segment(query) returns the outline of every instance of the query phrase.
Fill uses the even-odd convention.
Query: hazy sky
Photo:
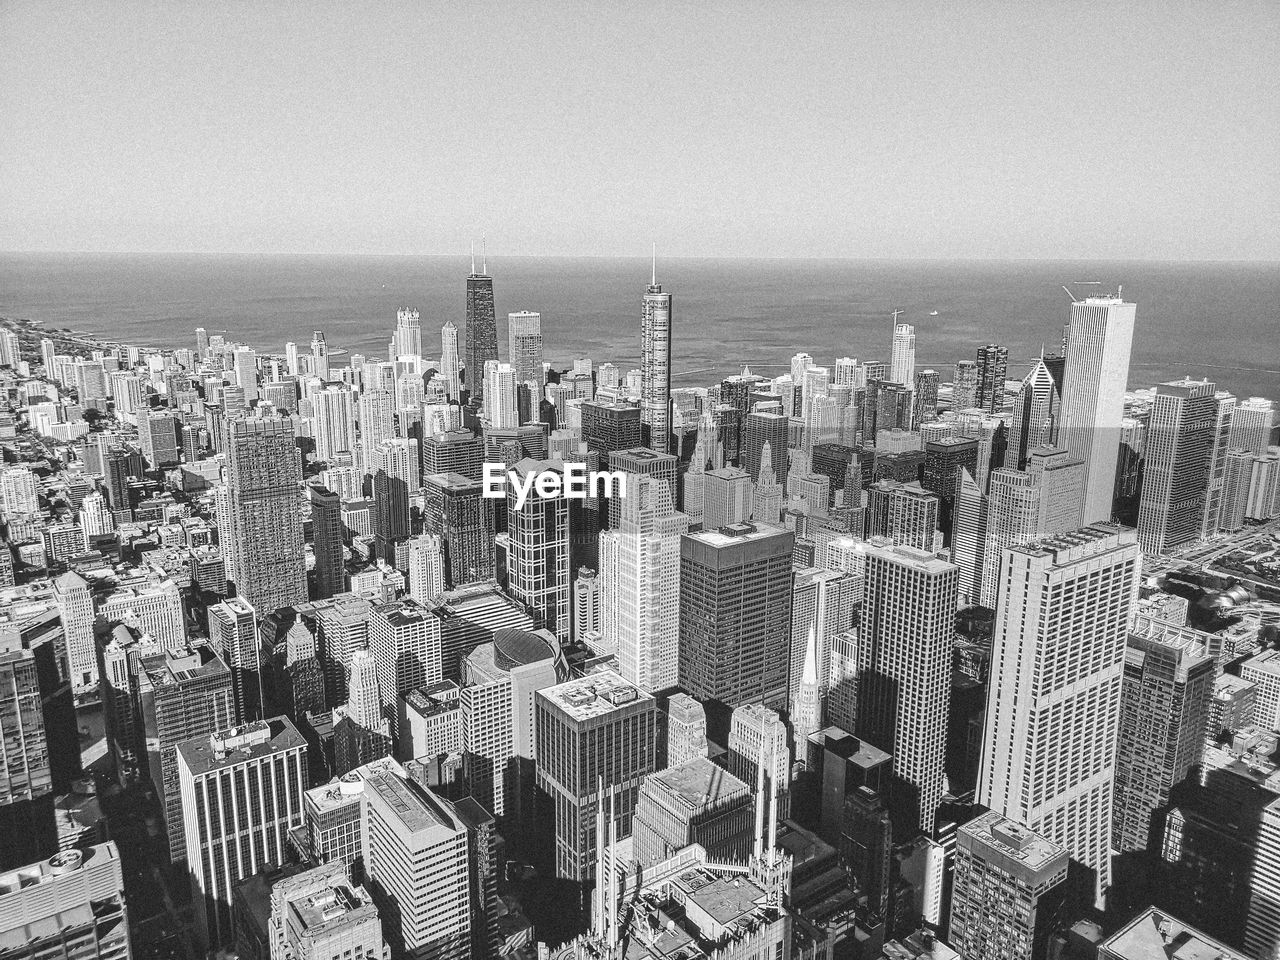
[[[1212,259],[1280,259],[1280,2],[889,2],[433,2],[0,2],[0,250],[456,253],[484,234],[493,254],[637,255],[654,239],[671,256],[969,257]]]

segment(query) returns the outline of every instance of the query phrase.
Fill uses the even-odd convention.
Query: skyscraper
[[[282,607],[305,602],[307,597],[304,544],[300,511],[301,471],[292,422],[285,418],[226,420],[224,446],[231,542],[223,545],[224,553],[232,554],[237,592],[264,616]]]
[[[779,413],[756,411],[745,416],[742,465],[753,481],[758,480],[764,444],[769,444],[771,452],[771,464],[778,483],[785,487],[789,470],[788,450],[789,427],[787,417]]]
[[[1245,449],[1258,456],[1265,455],[1269,446],[1275,415],[1275,405],[1273,401],[1259,397],[1253,397],[1238,404],[1233,414],[1230,432],[1230,447]]]
[[[749,474],[736,467],[725,467],[705,473],[703,483],[703,530],[717,530],[725,525],[747,522],[753,515],[753,485]],[[779,489],[779,506],[781,498]]]
[[[995,413],[1003,403],[1007,369],[1008,351],[1006,347],[995,344],[988,344],[978,349],[976,358],[977,374],[975,405],[979,408]]]
[[[373,486],[376,506],[375,523],[379,552],[389,562],[394,561],[395,544],[408,537],[411,531],[410,499],[419,489],[418,473],[419,467],[418,445],[416,440],[404,438],[393,438],[380,443],[375,452],[376,463]]]
[[[395,331],[392,341],[389,359],[393,362],[398,358],[404,356],[416,356],[421,357],[423,352],[421,326],[419,311],[403,307],[398,309]]]
[[[94,634],[94,605],[92,592],[84,578],[74,571],[68,571],[53,581],[52,594],[62,623],[69,672],[73,687],[78,690],[87,689],[96,685],[98,678],[98,665]]]
[[[425,607],[411,598],[375,605],[370,613],[368,648],[376,662],[376,676],[384,710],[394,709],[398,697],[413,689],[439,681],[443,675],[440,621]]]
[[[1069,860],[1065,849],[992,810],[961,826],[957,834],[951,916],[948,939],[964,960],[1032,960],[1044,956],[1050,934],[1060,919],[1056,912],[1062,901]]]
[[[957,412],[975,407],[977,400],[979,377],[978,365],[972,361],[960,361],[955,364],[953,376],[952,407],[953,412]]]
[[[688,531],[688,518],[675,510],[667,483],[656,477],[642,477],[627,491],[618,528],[600,535],[601,626],[603,635],[616,646],[620,675],[651,694],[676,686],[678,680],[680,616],[679,611],[680,537]]]
[[[630,837],[637,796],[642,780],[655,769],[657,714],[655,699],[611,671],[602,671],[537,691],[535,698],[535,738],[538,761],[537,784],[548,808],[546,821],[554,832],[554,876],[583,884],[595,883],[596,817],[601,800],[613,796],[617,837]]]
[[[54,812],[54,791],[49,742],[44,719],[37,660],[33,652],[24,648],[17,632],[0,633],[0,837],[0,870],[13,869],[50,855],[58,849]]]
[[[495,360],[486,362],[484,368],[483,407],[485,420],[487,427],[501,430],[519,427],[520,420],[517,403],[517,372],[511,364]]]
[[[915,382],[915,331],[913,325],[895,322],[893,335],[889,377],[892,382],[912,388]]]
[[[254,608],[241,597],[234,597],[210,607],[208,611],[208,632],[211,644],[231,672],[235,711],[232,723],[242,723],[261,719],[263,706],[258,633],[258,619]]]
[[[487,259],[483,264],[481,273],[476,273],[473,253],[471,272],[466,281],[466,385],[472,405],[477,405],[484,397],[484,377],[485,363],[498,360],[496,317],[494,301],[493,278],[487,274]]]
[[[344,591],[345,585],[343,530],[341,519],[341,498],[335,493],[316,483],[312,483],[307,488],[311,506],[313,549],[315,560],[314,570],[317,599],[326,599]]]
[[[440,536],[435,534],[424,534],[410,540],[408,544],[408,579],[409,595],[420,603],[425,604],[439,597],[444,591],[444,574],[445,570],[443,541]]]
[[[329,960],[340,956],[352,960],[379,960],[388,955],[378,911],[363,887],[351,882],[346,864],[340,861],[326,864],[280,880],[271,887],[269,929],[271,933],[271,955],[299,960]]]
[[[733,706],[759,701],[776,710],[787,709],[794,533],[773,525],[743,523],[688,534],[681,537],[679,683],[687,692],[702,700],[714,698]]]
[[[179,781],[197,937],[210,950],[229,944],[232,937],[231,897],[234,886],[267,865],[286,862],[289,831],[302,824],[302,792],[305,787],[306,742],[287,718],[281,717],[237,727],[185,741],[177,746]]]
[[[483,497],[480,483],[457,473],[435,473],[424,476],[424,532],[440,536],[444,547],[448,587],[453,588],[490,579],[494,576],[494,522],[493,501]]]
[[[446,321],[441,328],[441,343],[442,347],[441,364],[442,368],[441,373],[445,380],[447,396],[452,403],[458,403],[461,399],[461,380],[459,372],[459,358],[458,333],[456,325],[451,321]]]
[[[1117,297],[1091,297],[1073,303],[1064,376],[1061,423],[1057,441],[1085,464],[1084,524],[1110,519],[1122,421],[1136,311],[1136,306]]]
[[[1134,530],[1101,524],[1005,551],[1001,569],[977,801],[1067,849],[1071,856],[1094,873],[1096,899],[1101,903],[1110,885],[1110,857],[1118,726],[1128,625],[1138,586],[1139,551]]]
[[[1205,744],[1216,666],[1206,647],[1207,634],[1138,614],[1133,619],[1126,647],[1119,726],[1120,732],[1114,789],[1113,848],[1121,853],[1146,850],[1151,839],[1152,815],[1167,805],[1172,787],[1186,778],[1201,758]]]
[[[648,446],[659,453],[668,453],[671,428],[671,397],[672,295],[664,292],[661,285],[656,283],[656,258],[650,284],[642,300],[641,335],[641,399],[642,421],[649,433]]]
[[[330,383],[314,393],[311,399],[314,416],[315,459],[331,465],[352,464],[360,454],[357,445],[355,423],[357,415],[353,394],[349,386],[339,383]]]
[[[544,379],[543,366],[543,343],[539,312],[521,311],[508,314],[508,359],[515,372],[517,382],[533,384],[539,392]]]
[[[1004,466],[1020,470],[1025,468],[1029,451],[1041,447],[1051,447],[1055,444],[1061,412],[1063,359],[1040,357],[1023,380],[1014,401],[1013,414],[1009,424],[1009,436]]]
[[[563,642],[569,639],[571,626],[570,609],[570,541],[569,502],[562,494],[550,497],[532,495],[518,508],[514,485],[508,485],[507,503],[509,547],[507,572],[509,594],[518,602],[524,604],[540,625],[551,631]],[[556,461],[539,461],[527,458],[514,465],[514,469],[523,479],[548,471],[560,472],[562,466]]]
[[[1148,423],[1145,448],[1145,460],[1137,526],[1140,545],[1148,556],[1163,554],[1196,540],[1202,533],[1206,502],[1213,466],[1218,404],[1213,382],[1185,379],[1158,384]]]
[[[396,437],[396,423],[395,419],[396,401],[392,392],[386,390],[370,389],[360,393],[358,405],[358,417],[360,437],[359,444],[360,461],[358,465],[362,472],[368,474],[376,471],[378,464],[378,449],[381,444]]]
[[[863,600],[862,629],[866,635],[858,698],[858,735],[893,756],[893,815],[896,829],[932,834],[937,810],[942,801],[947,718],[950,700],[951,663],[959,568],[926,552],[900,545],[868,548]]]

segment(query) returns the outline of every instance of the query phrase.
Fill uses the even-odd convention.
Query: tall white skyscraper
[[[1114,485],[1137,304],[1104,295],[1073,302],[1064,378],[1061,425],[1057,441],[1085,464],[1084,524],[1111,519]]]
[[[950,701],[951,663],[959,568],[929,553],[906,546],[872,546],[867,551],[861,628],[865,633],[862,673],[865,681],[858,694],[858,734],[893,756],[894,815],[899,828],[932,833],[943,794],[947,720]]]
[[[74,571],[68,571],[53,581],[53,597],[62,623],[68,660],[68,668],[73,688],[79,690],[95,686],[98,682],[99,674],[95,644],[94,621],[95,612],[92,592],[84,578]]]
[[[1213,470],[1213,457],[1218,426],[1218,403],[1213,382],[1185,379],[1158,385],[1147,426],[1143,475],[1137,530],[1144,554],[1155,556],[1192,542],[1200,536],[1204,525],[1205,503]]]
[[[419,311],[401,307],[397,313],[397,321],[389,358],[393,362],[400,356],[422,356],[422,339]]]
[[[1218,391],[1215,395],[1215,419],[1212,448],[1210,454],[1209,479],[1206,493],[1201,535],[1204,539],[1215,536],[1221,531],[1221,520],[1225,499],[1227,456],[1230,450],[1230,434],[1237,398],[1225,391]]]
[[[312,340],[310,344],[311,351],[312,373],[323,381],[327,381],[330,375],[329,356],[326,340],[322,331],[314,331]]]
[[[1233,414],[1230,435],[1230,447],[1245,449],[1258,456],[1265,455],[1270,441],[1271,430],[1275,417],[1275,405],[1273,401],[1259,397],[1253,397],[1237,405]]]
[[[257,363],[257,353],[251,349],[246,347],[240,347],[235,349],[233,356],[233,365],[236,383],[243,389],[246,404],[251,404],[257,401],[259,395],[258,386]]]
[[[902,323],[895,323],[893,336],[890,371],[890,380],[913,389],[915,374],[915,333],[913,325]]]
[[[1140,555],[1135,531],[1107,524],[1099,524],[1033,544],[1011,547],[1005,552],[996,615],[977,801],[1066,848],[1072,857],[1094,872],[1096,900],[1102,904],[1109,886],[1114,783],[1120,705],[1128,629],[1140,579]]]
[[[458,334],[457,326],[451,321],[447,321],[441,328],[441,373],[445,380],[449,400],[456,403],[460,401],[461,393],[461,381],[459,369]]]
[[[317,392],[312,399],[315,421],[315,459],[334,465],[346,460],[353,460],[357,452],[355,432],[355,414],[352,391],[346,384],[332,383]]]
[[[601,631],[605,640],[616,646],[620,675],[646,691],[655,693],[678,684],[679,648],[680,536],[688,531],[688,518],[674,509],[668,484],[660,478],[636,476],[623,503],[619,529],[604,532],[600,537]]]
[[[530,383],[536,385],[535,394],[540,393],[543,382],[543,345],[539,312],[521,311],[508,314],[508,359],[515,371],[517,383]]]
[[[439,597],[444,591],[444,561],[442,540],[438,535],[424,534],[410,540],[408,546],[408,579],[410,596],[420,603],[424,604]]]
[[[496,429],[510,429],[519,425],[516,391],[517,380],[515,368],[509,363],[490,360],[485,363],[484,371],[485,383],[483,391],[483,398],[485,417],[489,427]]]
[[[651,282],[642,300],[641,337],[642,356],[641,365],[641,404],[642,422],[649,430],[649,447],[660,453],[668,453],[671,424],[670,376],[672,337],[672,294],[664,293],[661,285],[656,283],[656,258]]]
[[[360,437],[359,448],[361,460],[358,466],[365,473],[375,472],[377,465],[376,450],[380,444],[395,437],[395,397],[388,391],[372,389],[360,394],[358,404],[358,421]]]

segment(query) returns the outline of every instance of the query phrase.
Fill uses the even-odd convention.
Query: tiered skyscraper
[[[658,452],[667,453],[669,449],[671,426],[671,396],[672,294],[664,293],[661,285],[656,282],[656,258],[651,282],[642,300],[641,337],[641,401],[642,421],[649,431],[648,447]]]
[[[485,363],[498,360],[496,319],[492,276],[487,274],[487,261],[483,264],[481,272],[477,273],[473,254],[471,273],[466,280],[466,388],[470,395],[470,402],[474,405],[483,399]]]

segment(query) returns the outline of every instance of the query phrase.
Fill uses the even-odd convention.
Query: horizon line
[[[744,261],[850,263],[1094,263],[1280,265],[1280,257],[1251,259],[1224,258],[1083,257],[1079,256],[1037,257],[952,257],[930,256],[907,257],[840,256],[697,255],[664,256],[665,261]],[[467,259],[468,253],[289,251],[155,250],[42,250],[0,249],[0,257],[35,256],[133,257],[284,258],[304,258]],[[503,255],[495,259],[520,260],[606,260],[615,261],[648,260],[650,255],[596,254],[520,254]]]

